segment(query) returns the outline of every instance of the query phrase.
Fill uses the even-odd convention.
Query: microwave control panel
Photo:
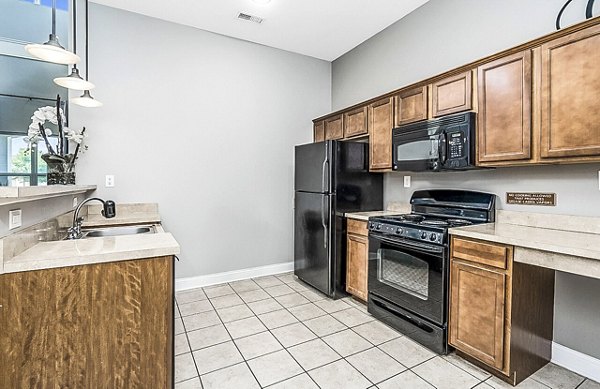
[[[453,159],[456,158],[460,158],[464,156],[464,147],[463,136],[462,132],[453,132],[447,134],[449,139],[448,140],[449,158]]]

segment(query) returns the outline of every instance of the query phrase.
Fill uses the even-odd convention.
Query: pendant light
[[[79,90],[87,90],[92,89],[95,87],[93,83],[85,80],[81,77],[77,68],[76,64],[73,65],[71,72],[68,76],[64,77],[55,78],[54,81],[57,85],[70,89]],[[77,23],[76,25],[77,17],[77,0],[73,0],[72,12],[73,14],[73,51],[75,55],[77,51]]]
[[[30,54],[35,57],[49,62],[68,65],[77,63],[80,61],[80,57],[73,53],[67,50],[60,44],[56,35],[56,0],[52,0],[52,31],[49,37],[49,41],[42,44],[29,44],[25,46],[26,51]]]
[[[76,98],[72,98],[70,101],[75,104],[83,107],[90,108],[99,107],[104,104],[93,98],[90,93],[89,89],[86,89],[81,96]],[[86,81],[88,80],[89,74],[89,50],[88,46],[89,40],[88,38],[89,34],[89,28],[88,5],[88,0],[85,0],[85,11],[86,33],[85,53]]]

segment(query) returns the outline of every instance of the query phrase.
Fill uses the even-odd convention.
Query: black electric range
[[[441,354],[448,353],[447,336],[449,272],[449,245],[448,228],[490,222],[494,221],[495,207],[495,195],[480,192],[452,190],[414,191],[411,200],[411,214],[370,218],[368,226],[369,232],[369,284],[368,310],[376,317],[392,326],[420,343]]]

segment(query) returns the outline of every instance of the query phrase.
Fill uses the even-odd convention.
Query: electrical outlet
[[[22,223],[22,213],[21,209],[18,209],[14,210],[10,210],[9,213],[9,230],[15,229],[16,228],[21,227]]]
[[[78,206],[78,197],[74,196],[76,197],[73,197],[72,205],[74,209],[75,208]]]
[[[115,185],[115,176],[113,175],[106,175],[105,178],[105,187],[114,187]]]
[[[410,188],[411,186],[411,176],[404,176],[404,188]]]

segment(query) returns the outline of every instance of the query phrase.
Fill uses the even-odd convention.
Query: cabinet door
[[[477,134],[478,140],[478,162],[490,162],[531,159],[531,122],[532,118],[531,107],[532,80],[531,51],[527,50],[492,62],[481,66],[477,69],[478,79],[478,97],[479,105]]]
[[[0,286],[3,297],[0,325],[2,333],[0,340],[2,377],[6,382],[1,388],[89,388],[90,369],[100,361],[93,361],[88,358],[93,321],[89,311],[91,304],[91,275],[88,265],[55,269],[8,274],[2,275]]]
[[[541,158],[557,158],[584,156],[600,156],[600,24],[541,45]]]
[[[327,140],[332,140],[341,139],[344,137],[343,128],[343,115],[340,114],[327,119],[326,118],[324,122],[325,138]]]
[[[369,130],[370,138],[369,142],[370,146],[370,170],[391,169],[392,165],[392,139],[393,117],[393,98],[385,98],[369,105]]]
[[[422,86],[424,87],[415,88],[408,90],[402,92],[396,96],[395,126],[398,126],[427,119],[427,86]]]
[[[368,237],[352,234],[347,234],[347,260],[346,283],[346,288],[347,292],[352,294],[366,302],[368,292],[367,288],[368,270]]]
[[[1,388],[171,388],[173,373],[173,257],[157,258],[14,273],[0,276],[0,293],[2,304],[0,319],[2,334],[0,338]]]
[[[368,133],[368,107],[364,106],[348,112],[344,114],[344,137],[347,138],[360,135],[364,135]]]
[[[469,110],[472,108],[472,79],[471,70],[457,75],[446,78],[437,82],[432,85],[432,96],[433,102],[432,109],[433,117],[437,117],[448,114]]]
[[[325,132],[324,121],[319,121],[314,123],[314,142],[321,142],[325,140]]]
[[[452,259],[451,263],[450,298],[450,325],[449,343],[456,348],[499,370],[503,369],[505,328],[505,314],[506,274],[479,266],[471,263]]]

